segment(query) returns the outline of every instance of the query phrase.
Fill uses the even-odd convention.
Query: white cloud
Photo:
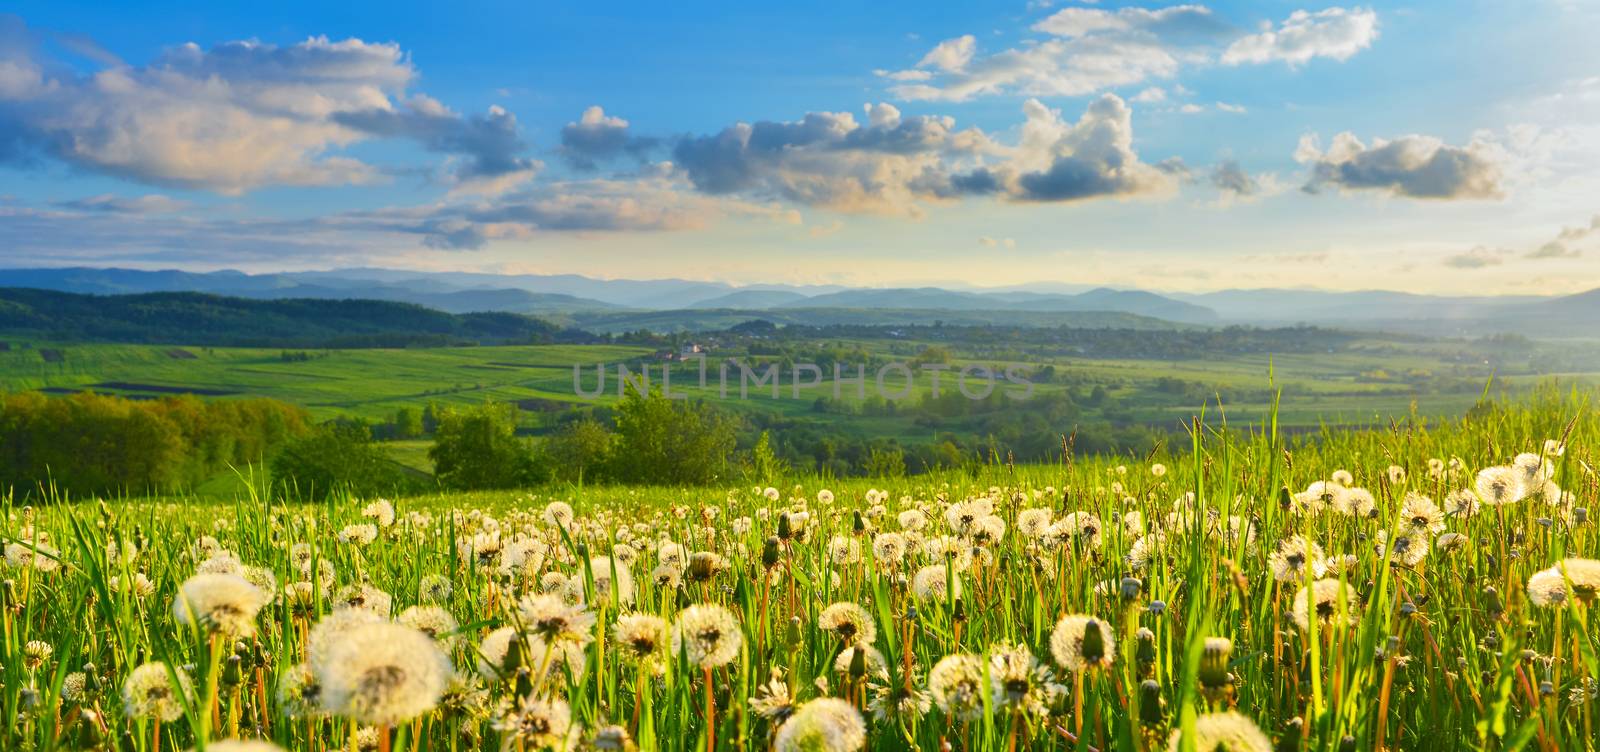
[[[1235,114],[1246,114],[1249,110],[1243,106],[1219,101],[1214,104],[1218,110],[1223,112]]]
[[[1158,103],[1166,100],[1167,96],[1166,91],[1160,87],[1149,87],[1142,90],[1128,101],[1136,103]]]
[[[1210,9],[1200,5],[1180,5],[1157,9],[1127,7],[1112,11],[1088,8],[1065,8],[1034,24],[1031,29],[1064,38],[1074,38],[1102,32],[1143,30],[1148,31],[1180,31],[1197,28],[1206,29],[1214,27],[1217,23],[1213,18]]]
[[[976,46],[975,37],[971,34],[942,41],[921,59],[918,64],[919,68],[932,67],[947,72],[961,72],[973,58]]]
[[[1206,46],[1227,34],[1227,27],[1202,5],[1180,5],[1156,9],[1125,8],[1113,11],[1081,7],[1064,8],[1031,26],[1047,38],[985,55],[979,54],[974,36],[966,35],[941,42],[908,71],[878,71],[878,75],[892,82],[889,90],[896,96],[907,100],[963,101],[981,96],[1010,93],[1032,96],[1080,96],[1176,75],[1184,65],[1204,61]]]
[[[1303,10],[1296,11],[1277,27],[1237,39],[1224,51],[1221,60],[1226,65],[1255,64],[1281,61],[1293,66],[1303,65],[1318,56],[1343,61],[1371,45],[1378,35],[1377,13],[1367,8],[1348,9],[1333,7],[1315,13]]]
[[[86,169],[149,184],[206,190],[232,195],[267,186],[311,186],[371,183],[388,177],[381,170],[337,151],[375,137],[410,139],[452,161],[448,181],[463,187],[475,181],[517,183],[508,176],[530,177],[535,164],[517,154],[524,149],[514,116],[496,107],[483,116],[463,117],[424,95],[404,96],[416,73],[398,45],[316,37],[286,47],[254,41],[226,42],[207,49],[191,42],[170,48],[145,65],[127,65],[107,56],[97,56],[101,69],[83,73],[44,55],[32,32],[13,21],[0,48],[0,145],[0,159],[27,160],[43,155]]]

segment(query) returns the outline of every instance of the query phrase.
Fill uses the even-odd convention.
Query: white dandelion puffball
[[[362,625],[348,632],[329,652],[319,667],[323,704],[330,711],[364,724],[388,726],[419,716],[433,709],[449,683],[453,672],[449,659],[431,638],[419,630],[387,622]]]

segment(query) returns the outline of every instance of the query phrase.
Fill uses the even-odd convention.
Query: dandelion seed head
[[[800,706],[779,729],[774,741],[774,747],[777,752],[854,752],[863,748],[866,742],[866,726],[861,714],[849,703],[838,698],[824,697],[812,700]]]
[[[186,673],[180,668],[171,669],[178,679],[176,687],[172,682],[168,667],[165,663],[154,662],[141,665],[131,671],[125,680],[122,689],[123,710],[129,717],[161,720],[164,724],[173,722],[184,716],[184,706],[179,694],[191,694],[192,686]]]
[[[453,671],[448,657],[428,635],[407,626],[388,623],[370,623],[355,627],[330,649],[325,659],[317,667],[323,705],[328,711],[365,724],[388,726],[419,716],[433,709],[450,681]]]
[[[1272,752],[1273,748],[1270,738],[1258,728],[1252,720],[1234,711],[1200,714],[1195,720],[1195,749],[1207,752]],[[1177,752],[1182,746],[1182,730],[1175,729],[1168,738],[1168,752]]]
[[[196,574],[182,584],[173,602],[173,614],[178,623],[186,627],[197,627],[211,633],[236,638],[253,636],[256,630],[255,619],[258,612],[269,600],[267,593],[242,577],[230,574]]]
[[[715,668],[728,664],[738,657],[743,641],[741,626],[736,616],[725,607],[714,604],[693,604],[679,612],[673,626],[672,639],[672,653],[686,655],[690,663],[703,668]]]

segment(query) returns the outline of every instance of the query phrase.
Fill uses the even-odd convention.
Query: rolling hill
[[[413,304],[371,300],[296,299],[258,300],[189,292],[165,292],[102,296],[33,289],[0,288],[0,332],[34,336],[52,340],[278,347],[393,347],[477,343],[585,342],[590,337],[580,332],[565,331],[550,322],[519,314],[502,312],[453,314]]]

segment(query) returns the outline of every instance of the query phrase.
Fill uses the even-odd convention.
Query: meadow
[[[1486,397],[1516,396],[1553,377],[1575,385],[1594,385],[1600,365],[1569,355],[1558,357],[1532,344],[1508,350],[1470,343],[1310,331],[1305,346],[1289,352],[1173,350],[1163,357],[1159,343],[1133,352],[1084,355],[1055,341],[1061,334],[1045,330],[1018,330],[987,338],[984,330],[923,328],[907,336],[892,328],[854,327],[789,340],[728,336],[709,361],[710,385],[699,387],[696,363],[673,363],[673,391],[704,402],[740,421],[741,446],[748,447],[762,431],[771,430],[786,462],[819,472],[840,442],[852,442],[858,457],[884,442],[923,452],[906,457],[909,472],[931,469],[931,457],[951,461],[931,448],[950,441],[964,457],[1011,452],[1022,461],[1041,461],[1057,448],[1055,434],[1076,432],[1085,447],[1145,451],[1175,435],[1190,416],[1209,408],[1215,418],[1256,423],[1270,412],[1284,431],[1314,432],[1326,426],[1379,426],[1394,415],[1459,416]],[[661,390],[660,344],[516,345],[398,349],[291,349],[14,341],[0,353],[0,391],[40,390],[57,395],[86,390],[141,400],[190,392],[207,399],[272,398],[303,407],[317,420],[352,419],[381,424],[403,409],[468,407],[490,401],[517,405],[521,433],[544,437],[579,415],[597,415],[603,423],[618,400],[616,368],[649,369],[651,389]],[[967,366],[1020,369],[1033,384],[1028,402],[950,400],[953,378],[943,377],[944,404],[934,400],[932,382],[924,373],[898,401],[880,397],[873,373],[882,362],[914,362],[935,350],[952,371]],[[780,397],[758,387],[739,400],[736,370],[726,395],[717,386],[717,365],[724,359],[782,364]],[[867,386],[841,385],[836,399],[828,357],[867,362]],[[787,363],[824,362],[822,384],[794,392]],[[386,442],[394,459],[424,472],[431,471],[413,442]],[[597,366],[608,373],[603,393],[591,396],[574,388],[573,367],[580,367],[583,392],[595,389]],[[834,475],[859,473],[862,468],[833,465]],[[885,382],[892,393],[902,384],[892,373]],[[1207,335],[1164,333],[1170,338]]]
[[[1600,697],[1599,549],[1593,518],[1598,421],[1579,392],[1545,391],[1527,403],[1491,405],[1439,424],[1404,415],[1382,429],[1326,431],[1313,442],[1278,431],[1270,410],[1259,423],[1196,421],[1189,444],[1138,456],[1065,456],[1050,465],[1003,464],[896,479],[833,480],[806,475],[710,488],[597,486],[301,503],[256,484],[226,503],[177,498],[5,502],[2,668],[0,749],[244,750],[713,749],[841,750],[1594,750]]]

